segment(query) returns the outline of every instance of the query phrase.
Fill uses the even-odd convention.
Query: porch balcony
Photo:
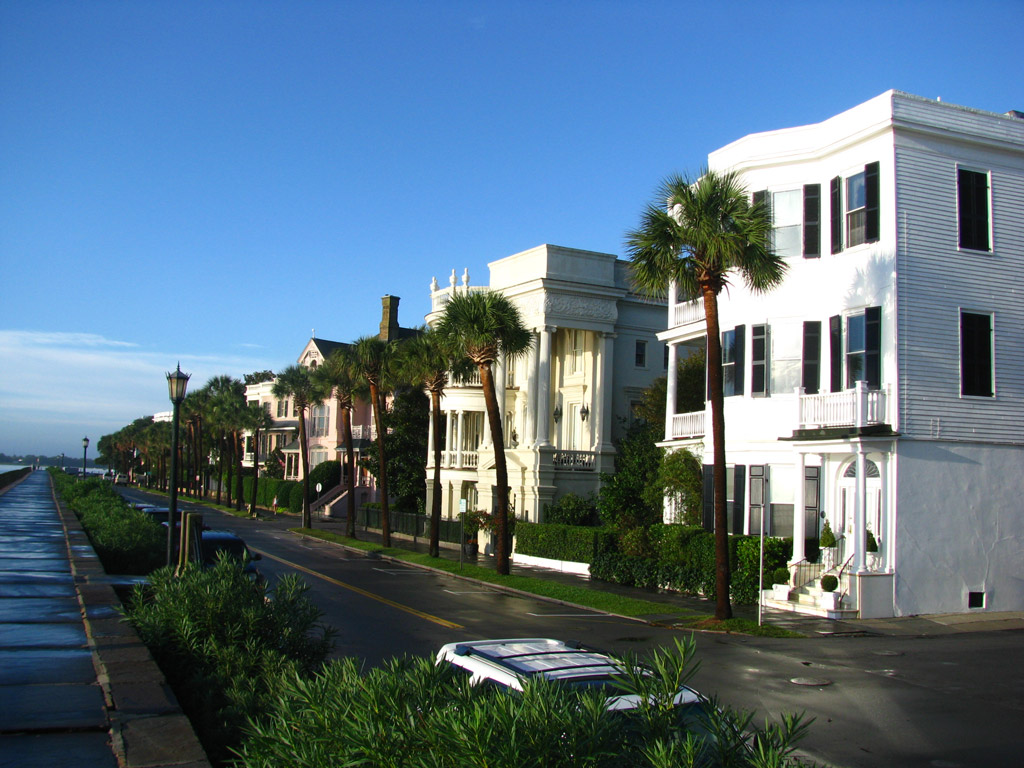
[[[552,462],[556,470],[573,471],[593,472],[596,464],[596,452],[592,451],[570,450],[556,450],[552,458]]]
[[[702,323],[700,331],[704,330],[703,323],[705,320],[705,313],[702,299],[691,301],[671,304],[669,309],[670,313],[670,328],[678,328],[695,323]]]
[[[832,393],[807,395],[802,388],[796,388],[798,411],[797,422],[799,430],[818,429],[841,427],[862,427],[886,424],[892,424],[892,416],[889,412],[891,399],[888,386],[875,390],[869,390],[864,381],[857,381],[854,389]]]
[[[670,433],[665,439],[679,439],[701,437],[705,436],[705,410],[678,414],[673,414],[671,418]]]
[[[352,439],[362,439],[375,440],[377,435],[375,425],[352,425]]]
[[[441,451],[441,467],[447,469],[466,469],[471,470],[476,469],[479,465],[479,453],[476,451]],[[433,457],[433,453],[429,452],[427,460],[427,468],[434,468]]]

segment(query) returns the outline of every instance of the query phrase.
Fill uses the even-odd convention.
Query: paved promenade
[[[121,621],[116,609],[118,600],[74,514],[55,504],[47,472],[38,470],[0,494],[0,768],[60,768],[162,767],[209,768],[192,730],[152,658],[131,627]]]

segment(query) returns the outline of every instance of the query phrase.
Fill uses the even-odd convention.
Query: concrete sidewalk
[[[0,494],[0,767],[37,768],[71,765],[81,768],[142,767],[210,768],[204,752],[148,650],[116,611],[120,603],[75,515],[55,502],[48,473],[37,470]]]

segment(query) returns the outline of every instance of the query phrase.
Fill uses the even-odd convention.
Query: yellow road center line
[[[464,626],[432,615],[393,601],[350,584],[345,583],[308,568],[260,550],[261,555],[325,581],[402,611],[451,629],[464,629]]]

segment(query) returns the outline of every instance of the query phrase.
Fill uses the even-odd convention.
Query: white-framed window
[[[874,162],[865,165],[862,171],[855,172],[845,177],[834,177],[830,184],[830,206],[831,252],[835,254],[846,248],[878,241],[880,237],[880,163]]]
[[[994,370],[993,366],[994,332],[993,314],[960,310],[960,381],[961,395],[971,397],[994,397]]]
[[[857,381],[864,380],[869,389],[878,389],[881,385],[881,307],[869,307],[842,316],[833,316],[829,322],[831,374],[831,392],[854,388]]]
[[[569,329],[567,337],[568,341],[568,348],[567,352],[568,360],[568,372],[572,375],[582,374],[584,363],[584,331],[577,329]]]
[[[991,221],[990,180],[988,172],[957,167],[958,244],[960,248],[987,252],[991,250]]]
[[[505,385],[507,389],[512,389],[516,387],[516,356],[506,356],[506,380]]]
[[[317,405],[312,408],[310,423],[310,437],[322,437],[328,434],[329,425],[330,407],[326,405]]]
[[[775,253],[781,257],[800,257],[803,250],[802,234],[803,214],[803,191],[799,189],[771,193],[771,210],[773,227],[772,232],[772,243]]]

